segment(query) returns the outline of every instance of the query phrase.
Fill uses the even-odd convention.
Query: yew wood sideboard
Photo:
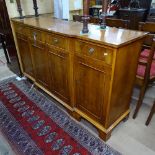
[[[107,27],[105,30],[101,30],[97,25],[89,25],[90,32],[85,35],[81,35],[82,25],[81,23],[65,21],[53,18],[49,15],[45,15],[36,18],[12,19],[12,26],[21,67],[24,75],[33,81],[40,88],[50,95],[65,107],[70,115],[77,119],[83,118],[92,123],[99,130],[99,136],[105,140],[109,138],[113,129],[119,122],[128,117],[130,110],[129,111],[130,100],[134,83],[135,75],[136,75],[137,61],[140,53],[141,45],[146,35],[144,32]]]

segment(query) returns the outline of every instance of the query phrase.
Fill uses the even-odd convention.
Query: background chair
[[[129,21],[128,20],[118,19],[110,18],[106,18],[106,25],[111,27],[124,28],[128,29],[129,25]]]
[[[73,15],[73,20],[74,22],[79,21],[77,22],[82,22],[82,16],[78,15]]]
[[[150,32],[147,36],[142,47],[142,51],[140,55],[137,71],[136,80],[136,85],[140,87],[140,92],[138,101],[136,107],[133,117],[133,118],[137,118],[136,117],[140,108],[142,104],[146,89],[149,83],[153,83],[151,82],[155,81],[155,61],[154,57],[155,51],[155,41],[154,34],[153,34],[155,30],[155,23],[140,23],[140,25],[139,29],[141,30]]]
[[[129,26],[129,21],[127,20],[118,19],[110,18],[106,18],[106,25],[112,27],[122,28],[126,28],[126,30]],[[90,17],[89,23],[98,24],[96,25],[100,24],[101,20],[100,22],[100,18],[90,16]],[[82,16],[78,15],[73,15],[73,21],[74,21],[77,22],[75,21],[82,22]]]
[[[2,44],[2,48],[3,48],[6,59],[8,64],[10,64],[9,56],[7,51],[6,44],[6,40],[5,42],[6,38],[5,40],[6,36],[2,33],[0,31],[0,43]]]
[[[99,24],[100,23],[100,19],[99,18],[90,16],[89,24],[90,23]],[[82,16],[78,15],[73,15],[73,21],[74,21],[77,22],[75,21],[82,22]]]
[[[144,31],[149,32],[149,34],[146,38],[143,44],[142,52],[141,52],[140,56],[146,58],[149,56],[150,49],[152,45],[153,39],[155,35],[155,23],[153,22],[140,22],[139,25],[139,29],[140,31]],[[153,58],[154,60],[155,58],[155,54]]]
[[[98,24],[96,25],[100,24],[100,19],[96,17],[90,17],[89,23]]]
[[[150,122],[152,118],[155,111],[155,100],[154,103],[152,107],[149,115],[145,124],[145,125],[149,125]]]
[[[155,8],[151,8],[147,17],[147,21],[151,22],[155,22]]]

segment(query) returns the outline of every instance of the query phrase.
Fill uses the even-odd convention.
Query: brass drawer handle
[[[90,48],[89,51],[90,54],[94,53],[95,49],[94,51],[94,48]]]
[[[54,44],[56,44],[60,41],[56,38],[54,38],[53,41]]]
[[[37,33],[35,32],[33,32],[33,37],[36,42],[37,39]]]

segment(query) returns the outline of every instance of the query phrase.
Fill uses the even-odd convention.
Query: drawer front
[[[29,34],[29,28],[24,26],[25,25],[17,24],[15,26],[15,32],[19,34],[24,34],[22,35],[28,36]]]
[[[18,33],[16,34],[17,38],[18,38],[26,40],[28,40],[28,36],[27,36],[23,34]]]
[[[30,29],[30,38],[35,41],[38,41],[45,42],[45,36],[44,32],[36,29]]]
[[[22,34],[23,32],[24,26],[23,26],[19,24],[15,24],[15,32]]]
[[[67,38],[59,35],[58,35],[51,34],[47,35],[47,43],[56,47],[64,49],[67,49],[67,42],[68,42]]]
[[[109,49],[103,47],[97,46],[93,44],[86,43],[81,41],[76,41],[75,46],[75,51],[80,54],[83,55],[87,56],[103,61],[108,64],[110,65],[112,64],[113,56],[113,51]]]

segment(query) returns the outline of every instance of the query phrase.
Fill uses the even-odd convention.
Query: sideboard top
[[[139,31],[130,30],[118,28],[110,27],[108,27],[102,31],[98,25],[89,24],[89,33],[87,34],[81,34],[81,32],[83,24],[79,22],[66,21],[64,20],[54,18],[50,15],[49,14],[47,15],[43,15],[36,18],[37,17],[32,17],[21,19],[13,18],[12,21],[21,23],[34,27],[51,32],[52,32],[69,36],[70,37],[74,37],[99,43],[102,44],[117,48],[134,41],[144,37],[147,33]]]

